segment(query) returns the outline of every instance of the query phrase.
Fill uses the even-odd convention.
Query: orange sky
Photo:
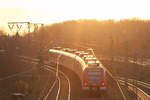
[[[7,22],[12,21],[26,21],[47,23],[59,22],[61,21],[73,19],[84,19],[82,18],[91,19],[99,19],[97,20],[106,19],[114,19],[116,20],[124,18],[139,17],[143,19],[149,19],[150,17],[150,12],[149,14],[150,6],[150,0],[0,0],[0,14],[1,12],[0,21],[0,26],[7,27]]]

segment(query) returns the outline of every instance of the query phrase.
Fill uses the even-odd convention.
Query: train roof
[[[63,49],[61,48],[63,47],[58,47],[60,46],[56,47],[52,47],[57,50]]]
[[[82,69],[85,69],[86,65],[86,64],[83,59],[76,55],[72,53],[67,52],[60,50],[50,49],[49,52],[58,53],[58,54],[67,56],[75,59],[80,63],[81,63],[82,67],[83,65]]]
[[[68,52],[60,50],[50,49],[49,52],[58,53],[58,54],[68,56],[68,57],[76,59],[82,66],[82,68],[83,70],[88,67],[88,63],[87,63],[79,56],[75,54]],[[99,65],[96,67],[101,67],[102,69],[103,66],[100,61],[95,58],[93,55],[93,58],[91,54],[89,57],[90,58],[86,58],[90,60],[91,59],[95,60],[95,64]],[[93,63],[92,61],[91,63]]]

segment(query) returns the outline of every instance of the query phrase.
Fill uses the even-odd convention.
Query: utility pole
[[[59,71],[59,60],[62,55],[60,55],[62,54],[58,55],[57,60],[57,66],[56,77],[58,77],[59,73],[58,75]]]
[[[28,34],[28,41],[30,41],[30,37],[31,29],[34,31],[38,29],[39,27],[43,27],[45,25],[42,23],[38,23],[24,22],[8,22],[8,26],[10,30],[11,34],[14,34],[15,32],[16,38],[20,38],[19,37],[23,31],[23,30],[27,30],[26,34],[27,32]],[[9,37],[9,34],[8,35]]]
[[[125,48],[125,62],[129,61],[128,60],[128,54],[129,56],[128,51],[128,41],[125,41],[125,46],[124,44]]]
[[[12,49],[15,51],[19,49],[19,45],[20,41],[19,42],[20,36],[23,32],[24,33],[28,33],[28,40],[26,41],[31,42],[30,39],[30,34],[32,31],[33,30],[34,31],[38,29],[38,28],[42,26],[43,28],[44,24],[40,23],[36,23],[26,22],[8,22],[8,28],[10,29],[11,35],[15,34],[15,42],[13,39],[14,44],[12,47],[11,43],[12,45],[11,41],[10,44],[12,48],[10,48],[10,52],[12,52],[11,49]],[[8,37],[10,35],[8,32]],[[13,49],[14,47],[16,49]],[[25,31],[26,30],[28,31]]]
[[[14,33],[14,31],[16,35],[16,33],[20,33],[20,31],[24,24],[26,26],[27,25],[31,22],[8,22],[8,26],[11,32]],[[29,29],[31,27],[28,27],[28,31]],[[23,27],[25,28],[27,27]]]
[[[114,50],[114,40],[112,36],[110,38],[110,47],[109,51],[110,49],[109,53],[111,58],[111,62],[113,62]]]

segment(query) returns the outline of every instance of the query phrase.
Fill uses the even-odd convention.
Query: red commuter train
[[[51,49],[49,50],[51,59],[50,60],[51,62],[55,62],[56,64],[57,60],[57,58],[60,54],[61,55],[59,60],[59,64],[60,64],[74,71],[78,76],[79,77],[82,84],[82,89],[86,91],[90,90],[91,91],[97,91],[106,90],[106,83],[105,79],[106,79],[105,75],[105,71],[103,66],[101,62],[93,56],[91,55],[87,55],[87,54],[84,56],[80,57],[80,55],[76,55],[76,54],[71,52],[71,54],[68,50],[67,52],[60,49],[59,50],[53,49]]]

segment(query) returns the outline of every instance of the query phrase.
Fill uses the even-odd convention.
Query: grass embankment
[[[105,67],[107,67],[109,71],[111,71],[114,76],[118,76],[123,77],[134,79],[142,81],[149,83],[150,83],[150,78],[149,80],[150,72],[150,66],[143,66],[136,64],[132,63],[118,62],[102,61]]]
[[[24,72],[29,70],[34,67],[34,69],[33,70],[26,73],[19,74],[15,76],[11,77],[8,78],[0,81],[0,100],[9,100],[16,99],[16,96],[13,96],[13,93],[21,93],[25,95],[24,97],[21,97],[21,100],[37,100],[37,97],[39,97],[41,92],[42,92],[43,88],[45,88],[47,86],[47,82],[48,82],[52,81],[49,79],[53,79],[53,75],[47,71],[39,68],[36,64],[32,64],[27,62],[25,62],[20,59],[16,57],[13,57],[11,58],[6,55],[0,55],[0,65],[1,63],[0,70],[1,70],[0,73],[1,78],[2,78],[13,75],[17,73]]]

